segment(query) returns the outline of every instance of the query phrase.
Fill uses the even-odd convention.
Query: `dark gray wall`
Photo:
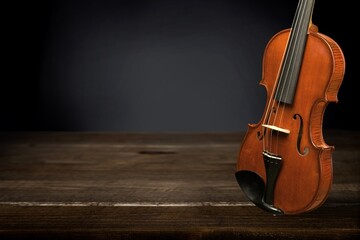
[[[248,122],[256,122],[260,119],[265,102],[266,90],[258,85],[261,78],[262,57],[266,44],[275,33],[290,26],[298,1],[244,1],[185,0],[179,1],[165,0],[149,1],[145,0],[127,1],[92,0],[86,1],[52,1],[22,2],[8,4],[6,35],[8,43],[4,46],[8,59],[3,76],[1,129],[7,130],[116,131],[244,131]],[[347,19],[334,19],[332,14],[340,9],[351,10],[350,6],[329,6],[318,0],[315,7],[313,19],[322,32],[334,38],[342,47],[347,60],[347,74],[339,94],[340,103],[328,105],[323,125],[328,128],[348,128],[355,102],[350,90],[355,82],[350,45],[350,37],[340,24]]]

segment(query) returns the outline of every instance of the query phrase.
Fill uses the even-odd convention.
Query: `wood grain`
[[[63,132],[17,133],[9,132],[0,134],[0,239],[183,239],[289,239],[355,239],[359,237],[360,179],[358,172],[360,168],[360,132],[330,131],[325,133],[324,137],[328,144],[337,146],[333,155],[334,181],[329,197],[322,207],[312,212],[297,216],[273,216],[256,207],[245,198],[237,184],[234,176],[238,151],[244,133],[83,133]]]

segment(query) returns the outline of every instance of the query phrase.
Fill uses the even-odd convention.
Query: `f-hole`
[[[264,128],[263,133],[260,131],[257,132],[257,138],[258,140],[262,140],[265,136],[266,134],[266,130],[268,129]],[[272,107],[272,113],[275,114],[276,114],[276,107]],[[270,115],[268,115],[266,121],[267,123],[270,117]]]
[[[305,156],[309,153],[309,148],[307,147],[305,147],[303,151],[299,148],[301,148],[301,142],[303,131],[303,120],[300,114],[296,114],[292,117],[296,120],[298,119],[300,120],[300,124],[299,129],[297,140],[297,150],[300,155]]]

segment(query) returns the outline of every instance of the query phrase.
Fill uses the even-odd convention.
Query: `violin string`
[[[280,87],[279,82],[280,78],[284,73],[284,63],[288,62],[288,52],[285,51],[284,55],[283,55],[280,69],[277,75],[277,79],[270,97],[270,98],[272,102],[270,105],[270,101],[266,111],[266,115],[267,117],[263,120],[267,121],[266,124],[268,124],[271,120],[271,115],[274,114],[275,116],[273,122],[274,123],[275,123],[276,117],[278,111],[279,103],[276,108],[275,108],[276,100],[274,97],[276,93],[277,96]],[[266,137],[265,135],[263,146],[264,151],[268,149],[270,149],[267,151],[272,151],[271,147],[272,145],[272,138],[273,130],[269,129],[270,133]],[[289,36],[285,49],[288,49],[290,45],[291,47],[293,44],[294,38],[292,37],[294,33],[290,33]],[[295,15],[296,16],[298,15],[300,11],[302,3],[302,0],[300,0],[297,7]],[[296,17],[294,23],[292,25],[291,31],[293,31],[299,23],[298,18]],[[264,132],[265,131],[263,127],[263,134]],[[266,145],[265,141],[268,142]],[[274,113],[273,109],[275,109]],[[269,138],[269,140],[265,139]]]
[[[298,30],[295,36],[296,44],[293,46],[298,46],[300,45],[302,47],[295,47],[293,52],[291,53],[293,54],[292,59],[298,59],[298,56],[302,54],[304,45],[300,44],[302,43],[300,42],[304,40],[302,34],[307,34],[308,24],[307,24],[311,15],[307,16],[306,13],[309,13],[308,9],[312,10],[315,0],[305,0],[305,3],[303,7],[303,13],[301,14],[300,21],[300,27],[298,27]],[[290,74],[290,78],[288,74],[286,77],[286,81],[291,81],[293,80],[294,68],[295,64],[290,64],[289,66],[288,73]],[[282,122],[285,110],[286,104],[282,102],[281,107],[281,111],[280,118],[279,122]],[[287,84],[287,88],[286,88],[285,95],[285,99],[288,97],[290,88],[290,84]],[[279,131],[277,134],[277,139],[276,141],[278,144],[279,140]],[[285,92],[280,92],[282,96]],[[305,33],[302,32],[306,29]],[[278,145],[275,146],[278,148]],[[282,85],[286,86],[286,84]]]
[[[279,101],[276,110],[277,113],[274,118],[274,122],[273,125],[275,123],[278,116],[280,113],[280,119],[279,123],[282,123],[281,122],[285,107],[285,103],[281,102],[280,100],[283,99],[285,88],[286,85],[290,85],[291,84],[286,84],[286,82],[290,81],[289,74],[291,77],[292,71],[293,61],[296,49],[295,45],[296,47],[299,38],[301,25],[303,19],[305,6],[306,4],[306,0],[303,1],[301,0],[299,8],[300,8],[298,15],[295,19],[294,23],[291,29],[290,45],[288,51],[288,55],[285,63],[286,65],[286,69],[285,76],[280,76],[283,78],[280,80],[284,81],[281,86],[280,94],[279,96]],[[280,131],[277,131],[276,136],[276,142],[277,144],[275,145],[276,149],[274,151],[277,156],[278,154],[279,132]],[[287,93],[285,93],[285,98],[287,95]],[[281,107],[281,112],[280,110]]]
[[[292,27],[291,40],[289,52],[290,56],[290,62],[287,61],[285,62],[286,66],[286,71],[284,76],[281,76],[283,81],[281,87],[279,98],[280,99],[282,99],[284,95],[284,91],[285,93],[286,91],[285,96],[287,96],[288,88],[285,92],[285,88],[287,82],[292,80],[289,78],[289,74],[291,77],[293,63],[291,63],[291,59],[294,59],[295,53],[297,49],[298,48],[296,48],[300,33],[301,30],[300,27],[304,19],[304,17],[306,6],[307,1],[306,0],[302,1],[302,0],[298,3],[300,4],[299,8],[300,8],[299,14],[295,19],[294,23]],[[281,121],[282,117],[285,107],[285,104],[280,101],[277,106],[276,112],[280,114],[280,107],[281,109],[281,115],[280,119]],[[276,141],[278,144],[279,139],[279,132],[277,132],[276,137]],[[274,124],[276,120],[278,115],[277,114],[274,118]],[[276,154],[278,151],[278,145],[277,143],[276,146]],[[289,83],[288,86],[290,85]]]
[[[310,23],[311,13],[312,12],[311,10],[309,16],[303,15],[301,20],[306,22],[301,25],[304,28],[298,30],[301,31],[306,30],[305,34],[307,35],[308,33],[309,24],[305,25],[305,23]],[[308,0],[307,3],[310,2],[308,5],[304,6],[304,9],[308,9],[312,10],[313,9],[315,0]],[[298,48],[294,49],[296,50],[295,54],[295,58],[296,60],[300,53],[301,54],[304,49],[298,47]],[[293,79],[294,69],[294,65],[296,64],[292,64],[290,65],[291,69],[290,74],[291,74],[291,78],[288,79]],[[289,93],[290,85],[290,83],[287,87],[285,98],[287,98]],[[297,42],[299,43],[295,45],[300,45],[300,42]],[[310,12],[308,11],[304,12],[306,13]],[[302,40],[301,38],[299,41]],[[305,45],[302,46],[305,47]],[[305,28],[307,29],[304,29]]]

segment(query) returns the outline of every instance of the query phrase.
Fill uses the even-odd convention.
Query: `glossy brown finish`
[[[274,216],[256,207],[247,200],[234,178],[234,162],[244,133],[74,133],[52,132],[30,133],[0,133],[0,239],[133,239],[191,239],[195,240],[230,239],[358,239],[360,235],[360,160],[360,132],[334,131],[325,131],[324,135],[328,142],[337,146],[334,156],[334,182],[326,202],[319,208],[309,213],[292,216]]]
[[[345,68],[345,61],[341,49],[332,39],[317,32],[317,27],[311,27],[308,36],[301,69],[293,103],[289,105],[280,106],[279,110],[280,114],[271,114],[268,121],[274,123],[274,125],[290,131],[290,134],[274,134],[269,147],[282,157],[282,167],[277,179],[274,192],[274,205],[284,211],[285,214],[297,214],[309,211],[317,208],[326,200],[333,180],[332,167],[332,157],[334,146],[328,145],[323,138],[322,125],[325,109],[330,102],[337,102],[337,94],[343,79]],[[244,170],[255,172],[266,182],[266,175],[262,153],[264,149],[264,138],[258,137],[264,135],[264,129],[262,125],[267,119],[266,110],[271,108],[273,92],[276,85],[279,72],[289,36],[290,30],[284,30],[275,35],[269,42],[264,53],[263,64],[263,78],[260,83],[266,89],[267,95],[266,106],[261,120],[256,124],[250,124],[239,153],[237,165],[237,171]],[[300,115],[303,123],[293,116]],[[300,150],[298,146],[298,139],[301,135]],[[300,129],[302,124],[302,134]]]

